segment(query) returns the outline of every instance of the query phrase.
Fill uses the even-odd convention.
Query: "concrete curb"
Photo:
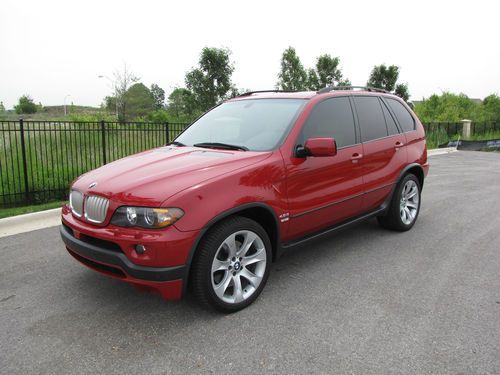
[[[434,156],[439,155],[446,154],[458,151],[455,147],[449,147],[447,148],[441,148],[428,150],[428,156]]]
[[[49,210],[26,214],[0,219],[0,238],[8,236],[50,227],[59,225],[61,221],[61,208],[57,208]]]

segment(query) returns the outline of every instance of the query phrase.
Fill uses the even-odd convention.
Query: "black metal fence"
[[[429,133],[438,131],[443,132],[450,136],[461,135],[463,131],[463,123],[461,122],[457,123],[453,122],[432,122],[424,124],[424,127],[427,133]],[[495,132],[500,131],[500,123],[490,122],[485,122],[481,123],[472,123],[472,134],[477,135],[481,135],[490,132]]]
[[[138,152],[160,146],[174,139],[189,124],[183,123],[152,123],[84,122],[20,121],[0,121],[0,208],[22,205],[41,203],[56,199],[66,199],[68,187],[72,180],[81,174],[115,160]],[[435,147],[461,135],[463,130],[463,123],[425,123],[428,146]],[[486,137],[490,134],[497,137],[500,130],[500,123],[472,123],[472,131],[473,137],[481,136]]]
[[[72,122],[20,121],[0,121],[0,208],[22,205],[42,203],[52,200],[66,198],[69,185],[74,178],[81,174],[110,162],[129,155],[166,144],[183,131],[188,124],[182,123],[144,123],[92,122]]]
[[[455,140],[459,138],[463,138],[463,128],[464,124],[461,122],[456,123],[452,122],[437,122],[431,123],[424,124],[426,135],[428,148],[433,148],[447,143],[452,140]],[[476,140],[479,139],[486,139],[499,138],[500,130],[500,123],[492,122],[485,122],[483,123],[471,123],[471,129],[472,139]]]

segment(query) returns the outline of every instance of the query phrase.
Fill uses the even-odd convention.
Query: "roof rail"
[[[267,90],[249,91],[244,93],[236,96],[236,97],[240,97],[249,96],[253,94],[260,93],[273,93],[271,92],[278,93],[290,93],[295,91],[277,90],[277,89],[275,90]]]
[[[368,91],[377,92],[387,93],[390,94],[390,92],[384,89],[366,86],[335,86],[331,85],[333,86],[329,86],[317,91],[318,94],[326,93],[331,91],[338,90],[345,90],[360,89]]]

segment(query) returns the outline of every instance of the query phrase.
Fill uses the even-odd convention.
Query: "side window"
[[[404,132],[411,131],[415,129],[415,122],[412,116],[404,106],[397,100],[389,98],[386,99],[394,113],[398,121]]]
[[[318,137],[328,137],[335,138],[338,148],[345,147],[356,143],[355,128],[353,115],[350,103],[348,97],[339,97],[325,100],[314,107],[302,131],[302,143],[309,138]]]
[[[354,99],[356,104],[356,108],[361,132],[361,138],[363,142],[366,142],[375,139],[387,137],[388,133],[386,123],[378,97],[372,96],[355,96]]]
[[[399,130],[392,116],[386,106],[382,101],[382,107],[386,121],[388,131],[389,135],[392,135],[399,134]]]

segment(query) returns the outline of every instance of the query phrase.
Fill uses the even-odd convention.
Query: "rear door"
[[[363,148],[363,182],[365,190],[363,209],[368,212],[380,206],[388,196],[399,177],[401,171],[407,162],[407,157],[405,144],[406,140],[385,103],[377,96],[354,95],[354,100]]]
[[[295,144],[303,145],[308,138],[327,137],[335,138],[338,150],[336,156],[298,158],[292,155],[289,160],[285,160],[287,171],[287,193],[289,201],[290,220],[288,237],[292,239],[317,231],[355,215],[360,211],[363,192],[362,167],[358,158],[362,156],[362,148],[356,131],[351,102],[348,96],[329,98],[317,104],[307,120]]]
[[[422,136],[423,135],[416,130],[416,122],[413,116],[403,103],[396,98],[384,97],[383,100],[391,111],[398,123],[400,128],[404,134],[406,139],[406,147],[408,159],[414,161],[422,158],[422,152],[426,148],[415,146],[423,141]]]

